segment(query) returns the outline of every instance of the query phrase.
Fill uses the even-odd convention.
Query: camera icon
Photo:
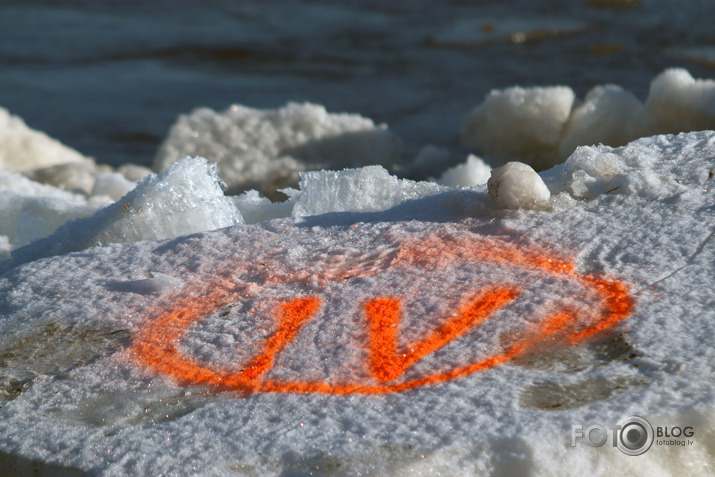
[[[627,455],[634,456],[642,455],[652,446],[654,438],[654,431],[648,420],[638,416],[629,416],[620,420],[615,427],[615,443],[619,450]]]

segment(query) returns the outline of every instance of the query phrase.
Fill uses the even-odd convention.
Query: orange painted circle
[[[138,332],[129,352],[136,362],[157,373],[174,378],[182,383],[214,385],[226,390],[249,392],[292,392],[338,394],[378,394],[404,391],[427,385],[441,383],[488,369],[515,358],[538,343],[557,334],[574,343],[615,326],[632,313],[634,302],[623,282],[599,276],[578,274],[573,264],[541,249],[516,245],[502,239],[471,234],[456,237],[427,234],[402,244],[388,268],[442,268],[477,262],[494,263],[502,267],[531,270],[572,280],[597,293],[600,298],[600,308],[590,311],[588,323],[583,325],[583,313],[563,308],[541,320],[537,330],[528,333],[505,350],[477,361],[415,379],[399,381],[399,377],[413,364],[478,327],[519,296],[520,289],[511,285],[495,286],[475,292],[427,336],[399,350],[397,343],[400,320],[401,300],[388,296],[377,297],[363,304],[368,339],[365,345],[369,357],[366,367],[372,378],[366,382],[276,381],[265,377],[279,354],[294,341],[303,326],[317,315],[321,307],[321,299],[314,295],[287,299],[276,311],[276,332],[265,341],[262,351],[248,362],[240,372],[226,372],[205,366],[183,355],[179,350],[179,343],[189,327],[230,302],[235,293],[236,283],[213,283],[199,299],[188,293],[166,309],[160,310]],[[336,281],[344,272],[326,268],[322,279]],[[275,273],[269,283],[289,283],[292,277]],[[379,272],[352,269],[353,276],[373,275]],[[245,284],[240,293],[251,294],[250,285]]]

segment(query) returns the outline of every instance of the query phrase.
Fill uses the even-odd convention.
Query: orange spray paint
[[[236,284],[226,283],[197,298],[188,296],[178,300],[167,310],[162,310],[139,331],[130,349],[131,356],[140,364],[157,373],[171,377],[182,383],[214,385],[227,390],[247,392],[292,392],[338,394],[378,394],[403,391],[448,381],[492,368],[518,356],[538,343],[556,335],[563,336],[573,344],[615,326],[632,313],[634,302],[623,282],[592,275],[578,275],[573,264],[544,251],[529,247],[519,247],[504,240],[470,235],[453,239],[432,234],[402,245],[389,268],[442,268],[477,262],[495,263],[503,267],[521,268],[572,280],[601,297],[599,310],[581,310],[578,315],[575,310],[562,308],[540,320],[540,325],[500,352],[471,363],[458,365],[451,369],[408,380],[400,379],[406,370],[424,358],[477,328],[519,297],[519,290],[512,285],[494,286],[486,290],[473,290],[470,297],[423,338],[401,349],[398,345],[403,300],[395,297],[377,297],[361,305],[367,331],[367,370],[372,379],[360,382],[280,381],[265,377],[275,364],[277,356],[294,342],[303,326],[320,314],[321,299],[315,296],[289,298],[274,311],[275,332],[259,346],[257,354],[239,371],[214,369],[192,360],[179,351],[180,342],[189,327],[229,302],[235,293]],[[348,272],[326,270],[320,279],[337,281]],[[351,277],[368,276],[375,271],[348,270]],[[284,272],[274,274],[273,282],[289,281],[290,277]],[[583,316],[589,318],[584,326]]]

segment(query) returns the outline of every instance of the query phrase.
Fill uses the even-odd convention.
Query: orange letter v
[[[455,339],[465,334],[488,319],[491,314],[503,307],[517,296],[516,291],[510,288],[499,288],[478,295],[458,310],[455,316],[434,331],[423,340],[410,344],[404,352],[397,353],[397,335],[399,326],[400,300],[389,297],[378,298],[365,303],[365,310],[368,320],[368,348],[370,355],[369,370],[375,379],[384,382],[391,381],[397,378],[412,365],[427,355],[441,348]]]

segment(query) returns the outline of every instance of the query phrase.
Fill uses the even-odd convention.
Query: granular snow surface
[[[488,196],[486,185],[445,190],[380,211],[344,212],[281,218],[158,241],[115,243],[24,263],[0,274],[0,467],[20,475],[29,472],[104,475],[579,475],[612,473],[642,475],[712,475],[715,458],[713,372],[715,225],[715,132],[644,138],[617,150],[604,146],[579,148],[565,163],[540,174],[550,192],[549,206],[538,210],[503,210]],[[610,444],[592,448],[582,438],[572,447],[572,425],[608,427],[633,414],[648,419],[653,426],[692,426],[692,445],[670,446],[656,443],[641,457],[629,457]]]

